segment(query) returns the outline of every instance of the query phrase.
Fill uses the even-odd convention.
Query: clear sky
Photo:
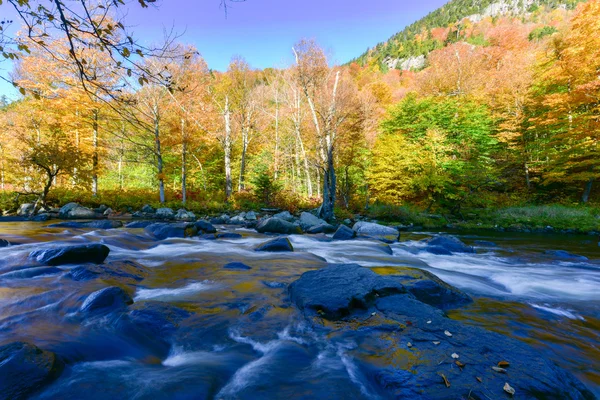
[[[446,0],[422,0],[418,1],[400,0],[250,0],[230,4],[227,17],[219,6],[220,0],[163,0],[158,8],[142,9],[138,6],[132,5],[127,17],[128,24],[139,40],[150,43],[161,41],[164,29],[173,29],[181,35],[180,41],[195,45],[208,63],[209,67],[218,70],[225,70],[233,55],[243,56],[254,68],[279,67],[290,65],[292,45],[301,38],[312,38],[325,48],[334,63],[344,63],[361,54],[369,47],[385,40],[411,23],[444,4]],[[0,80],[0,93],[14,97],[14,89]],[[0,19],[9,11],[5,2],[0,8]],[[0,69],[7,69],[6,63],[2,63]]]

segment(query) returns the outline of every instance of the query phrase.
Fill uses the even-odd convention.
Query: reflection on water
[[[218,398],[241,398],[261,393],[263,398],[314,398],[315,392],[326,398],[376,398],[380,395],[356,365],[361,359],[380,367],[392,365],[408,370],[415,357],[397,335],[376,338],[394,344],[395,352],[375,356],[368,334],[353,339],[351,335],[330,338],[315,326],[308,326],[290,304],[285,287],[304,272],[332,262],[356,263],[370,267],[412,266],[425,269],[476,297],[473,304],[449,313],[450,317],[506,334],[532,344],[578,376],[598,395],[600,386],[600,265],[597,245],[590,237],[572,236],[497,234],[490,236],[463,235],[462,239],[470,245],[477,239],[493,240],[498,247],[477,247],[477,254],[442,256],[425,253],[419,240],[426,234],[403,234],[402,242],[390,245],[368,240],[332,241],[322,236],[291,236],[295,253],[264,253],[252,251],[266,236],[240,228],[243,239],[229,240],[175,239],[155,242],[140,229],[92,230],[49,228],[33,223],[5,223],[0,226],[0,236],[18,245],[0,250],[0,275],[29,266],[27,256],[32,250],[64,243],[104,242],[111,250],[108,261],[132,260],[151,268],[150,275],[134,286],[130,281],[121,284],[135,301],[132,312],[124,316],[100,316],[83,320],[78,311],[82,301],[91,293],[108,285],[100,279],[77,281],[69,277],[69,265],[52,274],[26,278],[0,276],[0,345],[22,339],[62,355],[69,364],[59,379],[39,394],[37,398],[196,398],[199,393]],[[144,305],[176,306],[192,314],[178,319],[176,311],[165,311],[165,320],[158,319],[151,332],[139,331],[135,317],[147,322],[154,314],[144,314]],[[588,256],[590,261],[554,260],[543,252],[554,248]],[[251,270],[223,269],[228,262],[244,262]],[[362,330],[362,326],[349,324],[347,330]]]

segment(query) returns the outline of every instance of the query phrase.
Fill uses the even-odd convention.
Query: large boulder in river
[[[90,244],[86,245],[76,245],[53,248],[32,251],[29,256],[30,259],[35,259],[38,263],[46,265],[55,266],[73,264],[93,263],[100,264],[104,262],[110,251],[108,247],[102,244]]]
[[[62,362],[58,359],[54,353],[40,349],[34,345],[24,342],[13,342],[0,347],[0,398],[15,400],[28,398],[31,394],[52,381],[59,376],[63,368]]]
[[[175,218],[175,214],[173,210],[170,208],[163,207],[165,208],[161,208],[157,209],[154,215],[155,218],[165,220],[171,220]]]
[[[255,249],[255,251],[268,252],[293,252],[294,250],[292,245],[288,238],[284,237],[280,237],[268,241],[259,245]]]
[[[222,216],[211,218],[209,223],[217,225],[228,224],[229,224],[230,219],[231,219],[229,215],[225,214],[220,215]]]
[[[304,232],[308,231],[312,228],[319,225],[327,225],[327,222],[323,220],[308,212],[302,212],[299,221],[300,226]]]
[[[59,213],[59,218],[64,219],[93,219],[97,217],[96,213],[92,210],[86,207],[82,206],[77,203],[72,202],[67,204],[60,208]]]
[[[102,289],[92,293],[85,299],[81,306],[79,311],[85,314],[107,313],[123,309],[128,305],[133,304],[132,298],[121,288],[115,286]]]
[[[369,384],[364,393],[375,393],[381,398],[442,399],[457,399],[469,397],[475,399],[502,399],[508,396],[504,389],[507,381],[516,392],[516,398],[529,399],[594,399],[593,395],[574,377],[544,357],[544,353],[518,340],[447,318],[441,310],[418,300],[397,278],[379,275],[370,269],[354,265],[330,265],[325,268],[306,272],[288,287],[290,298],[314,326],[319,326],[321,334],[336,342],[339,350],[351,342],[352,366],[355,374]],[[314,321],[318,317],[337,321],[333,324]],[[503,368],[497,365],[503,361]]]
[[[313,234],[328,233],[332,233],[336,231],[336,228],[332,225],[325,222],[324,222],[317,225],[315,225],[306,230],[306,233]]]
[[[196,217],[194,213],[190,211],[188,211],[184,209],[179,209],[175,215],[174,218],[179,221],[195,221]]]
[[[438,255],[450,255],[454,253],[475,253],[474,248],[465,244],[457,238],[453,236],[447,235],[439,235],[432,238],[426,239],[422,241],[426,244],[425,250],[431,253]]]
[[[338,240],[348,240],[352,239],[356,236],[356,232],[352,229],[344,225],[340,225],[336,231],[333,236],[333,239]]]
[[[289,222],[294,222],[295,220],[294,216],[288,211],[283,211],[272,216],[275,218],[276,218]]]
[[[302,232],[299,226],[283,220],[277,218],[271,217],[272,218],[264,219],[260,220],[255,229],[260,233],[272,233],[289,234],[302,233]]]
[[[114,229],[122,227],[123,225],[122,221],[112,220],[95,220],[97,221],[81,222],[70,221],[68,222],[62,222],[48,225],[48,227],[55,228],[80,228],[107,229]]]
[[[291,299],[300,309],[323,316],[329,319],[337,319],[349,315],[354,308],[367,308],[378,297],[394,294],[406,293],[404,286],[393,279],[382,277],[371,270],[355,264],[331,264],[325,268],[306,272],[288,287]]]
[[[194,223],[199,232],[210,233],[216,233],[217,231],[215,227],[209,222],[204,220],[200,220]]]
[[[149,234],[159,240],[163,240],[169,238],[182,238],[196,235],[197,229],[194,224],[190,223],[154,223],[145,227],[144,230]]]
[[[359,221],[354,224],[353,229],[357,234],[357,235],[370,237],[387,242],[396,242],[399,238],[399,231],[395,228],[386,226],[371,222]]]

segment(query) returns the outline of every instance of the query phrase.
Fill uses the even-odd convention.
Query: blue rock
[[[373,270],[355,265],[334,265],[318,270],[306,272],[288,288],[291,299],[313,326],[319,326],[337,343],[356,343],[352,350],[354,372],[368,388],[382,398],[441,399],[461,399],[468,393],[474,399],[492,398],[499,399],[508,397],[503,388],[507,381],[515,390],[519,399],[594,399],[593,395],[571,374],[559,368],[538,350],[519,341],[447,318],[442,310],[421,301],[395,277],[377,275]],[[495,372],[491,367],[504,359],[511,364],[506,373]],[[413,285],[418,291],[437,290],[432,286]],[[315,322],[315,317],[336,320],[335,324]],[[457,353],[464,367],[459,368],[450,354]],[[432,298],[437,301],[438,296],[434,293],[420,298],[425,300]],[[449,387],[443,384],[441,373],[451,382]],[[476,383],[479,376],[481,384]]]
[[[150,271],[149,269],[142,265],[132,261],[115,261],[98,265],[87,265],[74,268],[69,272],[69,277],[76,281],[85,281],[93,279],[102,279],[106,280],[113,279],[122,283],[136,283],[141,281],[149,275]]]
[[[147,233],[159,240],[163,240],[169,238],[183,238],[193,236],[197,233],[197,229],[194,224],[190,223],[154,223],[143,228]]]
[[[51,382],[61,374],[63,367],[63,363],[58,359],[54,353],[40,349],[34,345],[24,342],[13,342],[0,347],[0,398],[15,400],[28,398],[32,394]]]
[[[587,261],[588,259],[587,257],[570,253],[566,251],[560,250],[548,250],[544,252],[544,254],[560,259],[578,261]]]
[[[256,230],[260,233],[269,233],[292,234],[297,234],[302,233],[300,226],[294,224],[279,218],[272,217],[267,219],[261,219],[256,226]]]
[[[475,240],[474,243],[475,244],[479,246],[488,247],[497,247],[497,244],[493,242],[484,240]]]
[[[209,222],[208,221],[200,220],[195,223],[195,225],[199,232],[210,233],[216,233],[217,231],[215,227]]]
[[[441,235],[428,239],[423,240],[426,244],[425,250],[433,254],[440,255],[450,255],[454,253],[475,253],[475,250],[470,246],[465,245],[462,241],[453,236],[445,235]]]
[[[231,262],[227,264],[222,267],[226,269],[243,270],[249,270],[253,268],[241,262]]]
[[[292,245],[288,238],[284,237],[278,237],[280,238],[273,239],[261,244],[255,248],[255,251],[274,252],[293,252],[294,250]]]
[[[121,288],[113,286],[99,290],[90,294],[83,303],[80,308],[80,312],[87,314],[106,313],[123,309],[128,305],[132,304],[133,302],[132,298]]]
[[[146,228],[146,227],[155,223],[154,221],[133,221],[124,226],[126,227],[125,228],[133,229]]]
[[[347,226],[343,225],[340,225],[337,230],[333,235],[333,239],[338,240],[348,240],[352,239],[356,236],[356,232],[352,229]]]
[[[380,276],[368,268],[364,268],[356,264],[331,264],[325,268],[306,272],[289,286],[289,291],[291,299],[300,309],[318,313],[326,318],[335,320],[351,314],[354,308],[366,309],[379,297],[395,294],[407,293],[405,287],[394,279]]]
[[[242,235],[237,233],[225,232],[221,233],[217,233],[216,235],[216,238],[221,239],[241,239],[242,237]]]
[[[79,245],[69,246],[39,250],[34,251],[30,253],[29,258],[34,259],[41,264],[53,266],[72,264],[91,263],[95,263],[99,264],[104,262],[110,251],[107,246],[100,244],[90,244],[86,245]]]
[[[34,267],[32,268],[27,268],[9,272],[1,275],[0,276],[1,279],[24,279],[31,278],[39,276],[58,274],[64,271],[60,269],[55,267]]]

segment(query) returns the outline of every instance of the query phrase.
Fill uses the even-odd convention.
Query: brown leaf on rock
[[[510,366],[510,363],[507,361],[500,361],[497,365],[497,366],[502,368],[506,368]]]
[[[451,387],[450,386],[450,382],[449,381],[443,373],[441,376],[443,380],[443,381],[447,388]]]

